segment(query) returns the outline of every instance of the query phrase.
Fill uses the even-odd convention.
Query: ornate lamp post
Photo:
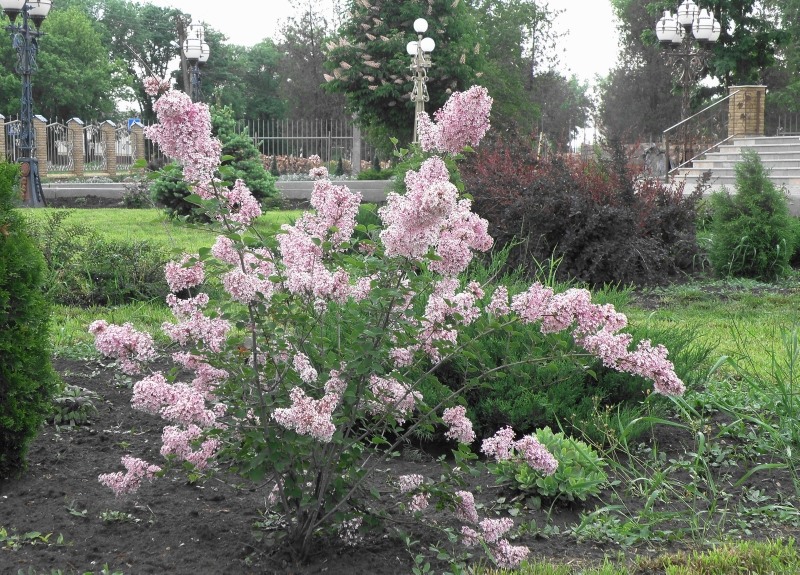
[[[205,64],[210,56],[210,49],[208,45],[204,40],[204,27],[198,23],[194,23],[189,26],[188,36],[184,43],[183,50],[190,67],[191,82],[190,95],[193,102],[197,102],[201,100],[201,76],[200,65]]]
[[[19,145],[22,155],[20,159],[22,164],[22,183],[25,204],[31,207],[44,207],[45,203],[39,176],[38,163],[34,153],[35,145],[33,123],[33,105],[31,76],[37,69],[36,57],[38,53],[38,38],[44,34],[39,30],[51,7],[52,0],[0,0],[0,5],[11,22],[6,28],[12,38],[12,43],[19,57],[15,69],[20,74],[22,82]],[[16,24],[17,17],[22,14],[22,24]],[[31,19],[36,28],[32,30],[29,24]]]
[[[413,25],[419,39],[411,41],[407,44],[407,52],[412,58],[411,70],[414,74],[414,85],[410,99],[415,103],[413,142],[418,144],[418,115],[424,111],[425,102],[429,101],[429,96],[426,85],[427,77],[427,69],[432,65],[430,53],[435,49],[435,41],[429,37],[422,37],[429,27],[426,19],[418,18]]]
[[[676,80],[682,91],[681,110],[681,121],[689,118],[691,89],[695,84],[706,66],[711,53],[710,47],[720,38],[721,26],[712,13],[705,8],[701,9],[691,0],[685,0],[678,7],[674,17],[668,9],[656,25],[656,34],[664,49],[663,54],[669,66],[674,69]],[[684,151],[684,162],[687,146],[687,129],[685,123],[683,127]]]

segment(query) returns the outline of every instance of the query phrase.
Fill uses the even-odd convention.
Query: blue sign
[[[134,124],[137,123],[141,123],[141,119],[139,118],[129,118],[127,121],[127,126],[129,132]]]

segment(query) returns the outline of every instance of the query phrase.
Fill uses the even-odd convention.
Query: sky
[[[616,24],[613,19],[610,0],[548,0],[551,10],[565,10],[557,19],[555,28],[568,34],[562,41],[565,51],[562,55],[563,71],[576,74],[581,80],[591,83],[596,74],[603,76],[616,64],[617,48]],[[229,10],[222,9],[218,0],[149,0],[153,4],[168,7],[174,7],[192,15],[197,20],[204,21],[226,35],[231,43],[250,46],[268,37],[275,37],[280,21],[295,14],[295,6],[304,6],[305,2],[294,0],[257,0],[253,5],[256,13],[252,17],[242,16],[242,4],[231,4]],[[606,32],[598,37],[592,37],[599,30]],[[329,5],[328,1],[319,4]]]

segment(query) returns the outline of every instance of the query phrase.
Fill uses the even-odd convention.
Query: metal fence
[[[320,120],[292,120],[256,119],[237,122],[237,129],[251,137],[257,148],[266,156],[285,156],[308,157],[316,154],[325,163],[341,159],[351,161],[353,156],[353,150],[356,145],[360,146],[360,159],[371,161],[375,152],[373,147],[369,146],[359,136],[352,123],[344,121]]]

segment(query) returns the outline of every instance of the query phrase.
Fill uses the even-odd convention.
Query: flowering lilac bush
[[[405,175],[406,194],[392,194],[380,212],[382,230],[361,229],[354,240],[360,195],[327,180],[327,170],[314,168],[316,177],[310,211],[272,235],[259,238],[251,226],[261,210],[241,180],[227,186],[217,178],[218,159],[211,157],[218,147],[211,137],[205,108],[170,92],[155,106],[162,125],[147,134],[184,164],[184,174],[192,174],[196,202],[206,210],[221,233],[213,246],[166,267],[167,280],[173,292],[166,300],[177,320],[162,327],[182,351],[173,354],[174,361],[194,376],[189,382],[177,381],[175,374],[152,373],[134,385],[133,406],[165,418],[162,453],[169,461],[184,461],[199,470],[226,468],[270,487],[267,499],[281,518],[286,547],[302,559],[312,547],[315,533],[326,527],[355,539],[362,523],[364,482],[414,432],[443,426],[445,437],[457,443],[457,465],[471,465],[477,457],[468,450],[476,435],[459,399],[478,377],[433,404],[420,391],[421,382],[453,354],[480,341],[461,341],[459,331],[465,325],[484,325],[487,334],[521,323],[538,325],[543,333],[568,330],[583,348],[614,368],[647,376],[658,393],[679,394],[684,390],[662,348],[643,344],[629,350],[630,338],[620,331],[627,320],[610,306],[592,305],[589,292],[577,289],[559,295],[536,283],[520,294],[461,278],[475,253],[492,247],[486,221],[472,213],[470,200],[461,198],[445,162],[438,156],[427,157]],[[508,543],[512,520],[479,519],[468,494],[454,495],[418,473],[396,478],[397,491],[407,498],[407,510],[423,515],[434,497],[450,505],[463,524],[464,543],[483,545],[499,566],[514,566],[525,557],[527,550]],[[489,439],[484,452],[524,461],[541,474],[553,474],[558,464],[534,436],[515,439],[511,429],[502,431],[502,441]],[[127,327],[111,332],[112,326],[95,323],[99,351],[136,365],[150,356],[147,338]],[[119,493],[130,492],[143,478],[157,473],[152,467],[124,460],[130,475],[103,475],[100,480]],[[471,108],[459,103],[436,115],[439,126],[458,125]],[[442,129],[436,148],[451,150],[466,143],[462,131]],[[226,298],[213,302],[201,289],[209,276],[220,277]],[[476,89],[474,109],[483,114],[491,103]]]

